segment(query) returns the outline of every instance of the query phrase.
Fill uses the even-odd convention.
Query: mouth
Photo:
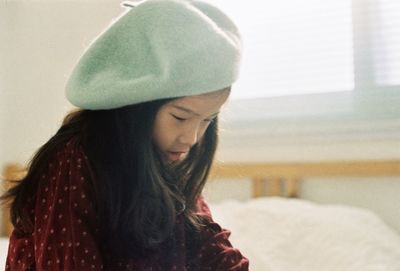
[[[167,155],[167,159],[171,161],[175,161],[182,160],[183,157],[185,156],[186,152],[169,152],[168,150]]]

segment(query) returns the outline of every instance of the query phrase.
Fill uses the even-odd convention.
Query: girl
[[[2,196],[2,200],[11,200],[11,218],[15,228],[11,236],[6,266],[6,270],[154,270],[248,270],[248,260],[236,249],[232,247],[228,239],[230,233],[215,223],[201,194],[212,163],[217,144],[218,113],[229,96],[231,85],[237,78],[241,52],[241,41],[237,29],[230,19],[218,9],[204,2],[181,0],[146,0],[135,6],[129,2],[129,8],[96,39],[81,58],[68,81],[66,91],[68,100],[80,109],[67,115],[57,133],[39,149],[29,164],[27,175],[15,186]]]

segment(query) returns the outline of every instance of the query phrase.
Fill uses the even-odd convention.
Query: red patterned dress
[[[11,234],[5,271],[24,271],[28,270],[47,271],[57,271],[61,270],[74,271],[106,270],[115,271],[140,271],[144,270],[161,271],[169,271],[161,264],[163,255],[159,255],[160,261],[145,262],[139,259],[116,259],[100,253],[99,223],[91,201],[91,187],[88,180],[92,174],[87,158],[82,147],[75,138],[71,138],[56,155],[43,174],[36,196],[36,202],[29,207],[34,223],[34,231],[18,235],[16,231]],[[179,219],[175,236],[180,243],[172,257],[172,270],[189,271],[205,270],[218,271],[247,271],[249,262],[237,249],[233,248],[228,239],[230,232],[222,228],[212,220],[210,212],[204,200],[200,199],[198,205],[198,212],[207,217],[209,221],[205,230],[200,233],[201,244],[195,256],[198,268],[192,270],[187,268],[186,259],[185,236],[183,224]]]

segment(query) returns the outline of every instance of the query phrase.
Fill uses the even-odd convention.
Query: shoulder
[[[56,148],[54,152],[50,157],[40,177],[40,187],[46,184],[55,185],[58,183],[67,181],[68,179],[83,178],[89,177],[92,173],[91,167],[84,149],[80,141],[79,137],[74,136],[63,142]]]
[[[55,152],[56,157],[54,158],[69,157],[74,157],[88,159],[86,155],[85,151],[82,145],[80,137],[75,135],[71,137],[62,143],[60,145],[57,149],[56,154]]]
[[[64,168],[69,168],[73,167],[78,168],[82,168],[83,166],[88,164],[88,158],[85,151],[80,139],[78,136],[73,136],[59,145],[49,162],[49,167]]]
[[[82,146],[77,138],[72,138],[59,145],[53,157],[49,161],[47,167],[42,173],[40,177],[39,185],[36,192],[36,207],[55,206],[59,206],[56,204],[71,204],[77,207],[80,202],[92,199],[92,190],[93,174],[86,155]]]

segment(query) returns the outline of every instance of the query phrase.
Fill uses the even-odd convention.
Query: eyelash
[[[186,120],[188,119],[177,117],[179,116],[172,115],[174,118],[181,122],[185,121]],[[214,121],[215,119],[214,117],[213,119],[209,119],[203,120],[206,122],[210,123]]]
[[[172,116],[179,121],[185,121],[186,119],[178,117],[174,115]]]

